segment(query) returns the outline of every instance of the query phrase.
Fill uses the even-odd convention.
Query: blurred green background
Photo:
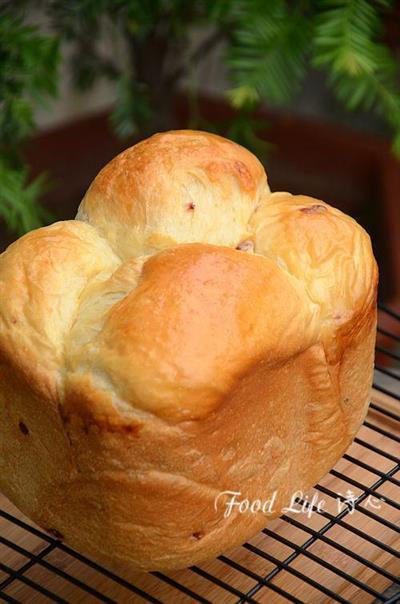
[[[143,137],[153,132],[181,126],[174,110],[174,100],[180,91],[187,95],[189,111],[187,126],[223,132],[265,158],[268,148],[267,140],[259,134],[265,125],[253,115],[261,105],[297,107],[311,113],[330,113],[340,121],[346,121],[339,107],[356,112],[355,127],[373,128],[393,138],[394,153],[400,154],[400,96],[397,78],[398,66],[387,29],[394,16],[394,3],[389,0],[298,1],[264,0],[88,0],[73,1],[51,0],[37,2],[16,0],[3,3],[0,14],[0,93],[2,108],[0,122],[0,215],[11,231],[20,234],[45,222],[49,217],[40,202],[49,183],[44,173],[30,181],[30,167],[24,156],[24,144],[38,129],[38,108],[49,115],[57,113],[56,99],[65,96],[65,79],[71,88],[85,92],[101,90],[111,108],[110,127],[119,138]],[[224,120],[211,120],[203,114],[199,97],[207,87],[220,94],[237,114]],[[360,120],[360,111],[377,113],[382,119]],[[73,108],[66,114],[64,102],[64,117],[74,117]],[[212,77],[205,77],[208,68]]]

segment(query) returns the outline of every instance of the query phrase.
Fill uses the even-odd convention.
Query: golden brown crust
[[[131,569],[175,569],[197,563],[241,543],[266,524],[266,515],[234,512],[225,519],[221,491],[240,491],[244,499],[266,499],[277,492],[273,518],[296,490],[309,488],[329,470],[351,442],[366,412],[372,376],[375,333],[377,272],[368,235],[350,218],[321,201],[285,193],[270,194],[262,165],[246,150],[222,138],[191,130],[159,134],[124,152],[101,171],[82,202],[76,221],[62,222],[27,234],[0,256],[0,488],[26,513],[47,529],[60,533],[71,545],[104,561]]]
[[[124,151],[103,168],[90,187],[78,211],[78,218],[89,221],[104,236],[123,259],[149,253],[185,242],[200,242],[235,247],[246,235],[247,224],[262,195],[269,191],[266,176],[261,164],[250,152],[236,144],[219,136],[202,132],[185,130],[157,134]]]
[[[68,366],[73,376],[84,373],[90,375],[92,384],[100,387],[105,380],[118,398],[129,401],[132,406],[173,419],[193,419],[205,416],[219,404],[239,380],[259,362],[280,361],[306,348],[317,338],[317,307],[307,301],[298,283],[267,258],[245,254],[228,248],[199,244],[183,244],[157,254],[144,263],[139,285],[109,309],[101,331],[84,344],[72,337],[67,352]],[[285,314],[281,309],[281,297],[287,300]]]

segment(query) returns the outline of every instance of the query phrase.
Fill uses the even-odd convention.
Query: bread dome
[[[294,491],[309,489],[336,463],[353,439],[366,414],[372,378],[376,320],[377,269],[368,235],[354,220],[323,202],[304,196],[270,192],[263,167],[249,151],[217,135],[187,130],[158,134],[121,153],[99,172],[81,203],[76,219],[35,230],[16,241],[0,257],[0,488],[27,516],[77,549],[110,564],[133,570],[164,570],[186,567],[217,555],[251,537],[288,504]],[[273,512],[242,513],[236,508],[227,516],[224,491],[241,492],[241,498],[265,500],[277,493]]]

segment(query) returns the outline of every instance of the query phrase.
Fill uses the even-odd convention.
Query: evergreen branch
[[[228,64],[234,87],[230,92],[231,102],[237,107],[247,105],[249,99],[260,97],[275,103],[285,103],[289,101],[298,88],[306,70],[306,55],[310,46],[310,26],[309,21],[302,12],[301,6],[291,7],[283,0],[274,0],[267,4],[259,0],[251,0],[241,3],[241,9],[236,12],[230,48],[228,54]]]
[[[145,86],[126,75],[122,75],[118,83],[119,95],[118,93],[117,102],[111,115],[111,122],[114,132],[121,138],[126,138],[137,133],[138,131],[147,132],[152,116]]]
[[[34,180],[29,183],[27,182],[28,172],[28,168],[25,164],[16,169],[9,165],[6,157],[0,157],[0,216],[3,218],[10,229],[19,235],[21,235],[30,230],[37,228],[47,221],[51,218],[50,214],[38,203],[38,199],[48,190],[48,182],[46,174],[41,174]]]
[[[273,146],[259,135],[260,131],[265,130],[268,125],[265,121],[254,117],[252,113],[251,109],[241,109],[230,123],[226,131],[226,136],[230,139],[244,146],[254,153],[261,161],[265,161],[267,155]]]
[[[0,20],[0,55],[2,63],[0,74],[0,213],[9,228],[21,234],[29,229],[38,227],[46,217],[46,213],[39,203],[39,199],[47,187],[45,176],[41,175],[32,182],[27,182],[28,170],[22,159],[21,145],[34,131],[35,125],[33,107],[39,103],[44,104],[46,99],[56,95],[58,59],[58,40],[52,36],[41,35],[35,27],[25,25],[20,18],[13,16],[9,7],[3,14]]]
[[[224,39],[224,32],[217,29],[204,39],[189,56],[186,63],[178,66],[168,77],[168,84],[172,85],[185,75],[186,71],[188,65],[197,65],[202,60],[207,57],[210,52]]]
[[[315,21],[314,51],[313,64],[318,68],[324,68],[328,73],[328,81],[337,97],[350,111],[359,108],[374,110],[385,118],[394,130],[395,136],[396,153],[399,154],[400,140],[400,90],[398,84],[397,65],[388,48],[382,43],[377,41],[382,32],[382,18],[378,5],[384,8],[391,6],[390,0],[381,0],[374,3],[367,0],[322,0],[318,5],[320,9]]]

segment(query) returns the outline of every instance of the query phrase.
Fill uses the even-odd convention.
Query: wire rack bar
[[[312,552],[306,547],[303,545],[297,545],[284,537],[268,529],[264,529],[263,532],[276,540],[289,547],[317,563],[318,564],[356,586],[360,589],[369,593],[376,598],[381,598],[381,594],[366,584],[355,577],[353,577],[346,572],[336,567]],[[316,537],[313,542],[320,539],[320,534],[317,530],[315,533]],[[317,583],[318,589],[322,591],[322,585]],[[333,595],[327,593],[324,587],[324,593],[331,596]],[[301,573],[303,580],[305,576]],[[339,596],[335,593],[336,598]]]
[[[370,404],[370,408],[379,412],[388,417],[396,421],[400,421],[400,415],[397,414],[387,409],[385,409],[376,404],[372,402]]]
[[[394,441],[400,443],[400,436],[394,435],[396,434],[391,433],[386,430],[379,427],[366,420],[363,425],[375,431],[389,439]]]
[[[251,604],[258,604],[256,601],[246,594],[243,593],[239,590],[228,584],[217,577],[215,577],[203,569],[197,566],[193,566],[189,569],[196,574],[202,577],[213,584],[217,585],[222,588],[231,593],[245,602],[249,602]]]
[[[378,384],[374,383],[373,385],[375,389],[382,393],[387,395],[394,399],[399,400],[399,395],[395,393],[393,393],[388,389]]]
[[[279,573],[284,570],[295,576],[313,587],[317,590],[327,595],[332,599],[343,604],[347,604],[345,599],[328,588],[322,585],[311,578],[305,575],[290,565],[298,556],[300,553],[304,553],[306,551],[303,546],[298,546],[298,550],[294,552],[283,561],[279,560],[273,556],[253,545],[248,543],[243,546],[250,551],[267,560],[276,564],[276,568],[269,572],[263,579],[263,584],[267,583],[269,586],[270,581]],[[278,537],[275,533],[265,528],[264,533],[274,538]],[[263,586],[260,584],[254,587],[250,592],[252,596]],[[297,547],[291,542],[289,541],[291,549]]]
[[[391,476],[387,477],[384,472],[362,461],[357,459],[351,455],[344,453],[343,458],[358,466],[372,473],[381,477],[386,478],[386,481],[390,482],[396,486],[400,486],[400,480],[397,479]]]
[[[393,318],[400,321],[400,315],[395,311],[384,303],[383,302],[379,302],[378,305],[379,309],[382,310]]]
[[[365,540],[384,551],[395,557],[400,558],[400,553],[381,541],[372,536],[349,524],[343,520],[329,513],[324,510],[319,510],[317,507],[314,511],[325,518],[332,521],[345,529],[350,532]]]
[[[34,590],[44,595],[53,602],[57,602],[57,604],[68,604],[68,602],[62,598],[47,589],[41,585],[30,579],[22,574],[17,577],[17,580],[22,582]],[[0,561],[0,570],[10,575],[14,575],[14,570],[6,565]]]
[[[265,583],[262,576],[249,570],[233,560],[231,560],[225,556],[222,555],[218,557],[222,562],[231,567],[237,570],[243,574],[256,580],[263,588],[263,586],[274,591],[288,600],[297,604],[302,604],[301,600],[299,600],[294,596],[288,592],[284,590],[278,586],[271,583]]]
[[[337,542],[322,533],[303,524],[295,519],[285,515],[281,517],[288,523],[306,532],[311,535],[316,536],[318,540],[323,541],[335,549],[354,559],[373,570],[377,573],[380,574],[394,583],[400,584],[400,579],[384,569]],[[314,506],[310,505],[314,512],[316,512],[318,508]]]
[[[320,535],[328,531],[337,521],[339,519],[341,520],[350,513],[350,507],[346,507],[333,519],[320,529],[316,536],[313,536],[300,546],[294,544],[290,545],[296,550],[290,555],[276,568],[269,573],[264,579],[265,581],[269,581],[284,568],[284,564],[289,564],[301,554],[304,554],[311,545],[317,541]],[[377,516],[371,513],[360,505],[368,496],[368,493],[364,493],[357,498],[356,508],[364,513],[367,512],[377,519],[380,520]],[[325,487],[317,485],[317,489],[336,499],[338,495]],[[386,476],[385,476],[374,483],[373,487],[376,489],[386,482]],[[261,587],[256,586],[248,592],[248,595],[254,596]],[[318,562],[324,566],[326,563],[316,556]],[[393,468],[387,475],[392,475],[397,469]],[[266,534],[269,529],[265,529],[262,531]],[[352,577],[350,581],[354,583],[354,579]],[[391,525],[397,528],[389,522],[389,529]],[[341,498],[343,502],[346,499]],[[249,546],[246,543],[244,547]]]
[[[378,327],[377,331],[383,335],[384,335],[387,337],[391,338],[396,341],[399,342],[400,342],[400,336],[399,336],[396,334],[390,332],[380,327]]]
[[[154,576],[178,590],[184,593],[189,596],[196,601],[200,602],[204,604],[211,604],[209,600],[197,594],[185,586],[179,583],[170,577],[160,572],[155,571],[155,572],[150,573]]]
[[[21,520],[9,514],[3,510],[0,510],[0,517],[4,518],[10,522],[15,524],[34,535],[48,542],[56,545],[58,549],[64,552],[95,570],[106,577],[148,601],[156,603],[159,602],[142,590],[126,580],[74,550],[60,541],[56,540],[45,533],[33,527]]]
[[[376,491],[371,487],[369,487],[336,470],[332,469],[329,473],[334,476],[358,488],[371,495],[377,496]],[[386,503],[395,509],[400,510],[400,504],[396,502],[390,498],[386,496],[382,496],[378,494],[378,497],[382,499]],[[384,477],[385,482],[387,477]]]
[[[377,345],[376,347],[376,351],[381,353],[393,359],[393,360],[400,361],[400,355],[396,353],[381,347]]]
[[[52,551],[56,546],[55,544],[51,544],[41,552],[41,555],[35,555],[5,538],[0,536],[0,542],[10,548],[24,556],[29,558],[30,562],[21,567],[21,568],[15,575],[16,579],[34,565],[37,564],[43,567],[90,594],[106,604],[113,604],[113,600],[109,598],[83,582],[55,566],[42,558]],[[0,589],[3,587],[1,584]]]
[[[397,380],[399,379],[399,375],[391,370],[380,366],[375,364],[375,370],[395,380]],[[393,397],[395,393],[391,392],[391,396]]]
[[[358,496],[354,505],[357,510],[373,519],[379,523],[384,525],[394,531],[400,534],[400,529],[398,526],[384,518],[383,519],[360,504],[369,497],[369,493],[364,493]],[[346,499],[339,494],[324,486],[318,484],[315,488],[321,492],[322,492],[334,499],[338,499],[346,504]],[[386,478],[381,478],[370,488],[374,491],[386,482]],[[389,476],[398,471],[399,467],[394,467],[388,472]]]
[[[356,437],[353,442],[359,444],[364,447],[397,464],[399,464],[400,462],[400,457],[397,457],[387,452],[382,449],[375,446],[361,438],[360,437]]]
[[[22,574],[26,572],[35,565],[36,561],[50,553],[54,548],[56,544],[51,544],[41,550],[36,556],[32,556],[33,558],[23,565],[1,583],[0,584],[0,590],[3,590],[14,581]],[[0,542],[6,545],[8,540],[0,537]],[[11,548],[18,551],[13,547]]]
[[[12,597],[5,593],[1,591],[0,592],[0,600],[3,600],[10,603],[11,604],[20,604],[19,602]]]
[[[336,524],[343,527],[348,531],[358,536],[393,556],[400,559],[400,552],[372,536],[348,523],[340,517],[340,514],[336,516],[330,513],[325,510],[321,510],[310,503],[307,504],[312,508],[314,512],[331,521],[333,523],[326,529],[328,530]],[[324,534],[322,531],[318,531],[320,536]],[[301,499],[298,503],[303,503]],[[306,530],[303,525],[302,524],[303,530]]]

